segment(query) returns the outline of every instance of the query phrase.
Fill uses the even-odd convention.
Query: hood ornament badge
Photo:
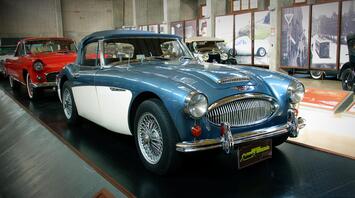
[[[245,85],[241,86],[237,86],[232,88],[239,91],[249,91],[253,89],[254,87],[255,86],[248,85]]]

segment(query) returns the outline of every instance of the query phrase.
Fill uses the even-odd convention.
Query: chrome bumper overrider
[[[305,126],[305,120],[300,117],[296,119],[290,121],[286,124],[270,127],[248,132],[240,133],[232,135],[230,130],[230,126],[227,124],[225,124],[227,130],[224,135],[218,138],[214,139],[208,139],[192,141],[191,142],[185,141],[176,144],[176,150],[180,152],[192,152],[213,149],[217,148],[222,147],[225,152],[228,153],[233,149],[235,145],[238,145],[242,143],[249,142],[257,140],[269,138],[280,135],[285,134],[289,134],[290,137],[297,137],[299,130]]]
[[[43,83],[33,84],[34,89],[35,88],[48,87],[56,87],[56,82],[45,82]]]

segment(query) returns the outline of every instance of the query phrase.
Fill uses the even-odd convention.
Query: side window
[[[23,44],[19,44],[16,50],[16,54],[15,55],[16,57],[23,56],[24,55]]]
[[[84,49],[84,55],[82,61],[82,65],[87,66],[97,66],[99,65],[98,48],[98,42],[94,42],[86,45]]]

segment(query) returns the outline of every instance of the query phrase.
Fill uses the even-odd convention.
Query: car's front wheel
[[[344,71],[342,75],[342,86],[343,90],[351,91],[355,91],[355,87],[354,85],[355,81],[355,77],[354,72],[350,69],[352,68],[348,68],[345,70]]]
[[[180,158],[179,154],[176,150],[176,144],[179,138],[177,132],[169,114],[160,100],[156,99],[151,99],[146,101],[145,101],[138,107],[134,122],[134,136],[139,155],[145,167],[152,172],[162,175],[174,172],[178,167],[180,163]]]
[[[68,83],[69,82],[65,82],[63,85],[62,92],[62,105],[64,112],[66,118],[69,124],[73,124],[78,122],[79,121],[79,117],[76,106],[71,88]]]
[[[34,87],[30,77],[29,73],[27,73],[26,78],[26,86],[28,95],[30,99],[34,99],[37,98],[38,92],[35,87]]]
[[[310,74],[312,78],[318,80],[323,78],[324,76],[324,71],[315,70],[311,70],[313,71],[310,71]]]

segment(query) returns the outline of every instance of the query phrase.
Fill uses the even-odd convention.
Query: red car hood
[[[34,61],[38,60],[42,61],[47,68],[57,68],[57,69],[61,68],[67,64],[74,62],[76,58],[76,53],[74,52],[63,53],[53,52],[46,52],[42,53],[32,54],[31,57],[33,60]]]

